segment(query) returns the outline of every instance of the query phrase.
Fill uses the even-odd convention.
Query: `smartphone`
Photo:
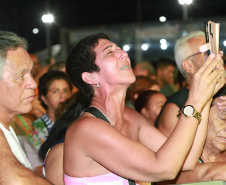
[[[219,41],[220,27],[220,23],[215,23],[211,21],[208,21],[204,22],[204,29],[206,41],[206,43],[209,43],[209,50],[207,51],[208,55],[208,57],[211,53],[215,53],[213,54],[217,55],[219,51]]]

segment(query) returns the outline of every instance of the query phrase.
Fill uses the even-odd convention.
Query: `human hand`
[[[217,103],[217,105],[218,109],[224,111],[222,110],[226,110],[226,95],[218,97],[220,98],[220,102]]]
[[[201,109],[212,96],[225,84],[224,71],[222,64],[222,60],[220,56],[219,55],[215,56],[214,54],[211,54],[206,60],[196,73],[194,74],[189,93],[189,97],[192,97],[194,101],[199,103]]]
[[[223,64],[222,56],[220,55],[217,56],[217,57],[219,60],[219,64],[215,67],[218,68],[219,68],[222,73],[223,71],[223,74],[217,83],[214,90],[214,96],[225,84],[225,77],[224,73],[225,75],[225,70]]]

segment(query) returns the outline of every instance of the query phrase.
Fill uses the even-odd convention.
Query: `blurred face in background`
[[[166,101],[166,97],[163,94],[159,93],[157,94],[155,94],[151,96],[146,107],[142,108],[141,113],[141,114],[149,120],[150,120],[150,122],[154,124],[155,121],[157,117],[160,113],[161,110],[163,106]]]
[[[59,104],[59,103],[64,102],[69,98],[71,97],[71,92],[70,87],[66,80],[62,79],[57,79],[53,81],[52,82],[49,87],[48,93],[44,96],[41,97],[44,103],[47,105],[48,109],[49,110],[53,110],[54,112],[57,108]]]
[[[138,65],[137,63],[134,69],[134,75],[137,76],[148,76],[148,70],[143,68],[142,68],[141,64],[138,63]]]
[[[35,76],[41,71],[41,67],[40,63],[38,59],[34,54],[30,54],[31,59],[33,62],[33,68],[32,72],[33,76]]]
[[[163,69],[161,69],[161,73],[160,73],[162,80],[165,84],[173,84],[174,82],[174,75],[175,67],[171,65],[170,64],[167,68]]]

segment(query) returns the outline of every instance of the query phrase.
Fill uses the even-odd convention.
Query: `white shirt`
[[[9,126],[9,130],[7,130],[0,122],[0,128],[3,132],[8,143],[11,149],[11,150],[15,156],[23,166],[32,170],[32,169],[31,165],[26,156],[24,152],[19,143],[19,141],[14,131],[11,126]]]

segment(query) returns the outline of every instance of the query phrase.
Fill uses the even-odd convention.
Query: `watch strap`
[[[184,114],[185,117],[193,117],[197,119],[199,121],[200,121],[202,117],[201,113],[197,111],[194,107],[195,106],[189,105],[185,105],[185,107],[184,105],[180,111],[179,110],[179,115],[178,116],[182,114]],[[194,110],[193,114],[190,116],[189,116],[184,113],[184,108],[187,106],[192,106]]]
[[[195,109],[194,108],[193,118],[194,116],[197,120],[198,118],[198,121],[200,121],[202,116],[201,113],[200,113]]]

